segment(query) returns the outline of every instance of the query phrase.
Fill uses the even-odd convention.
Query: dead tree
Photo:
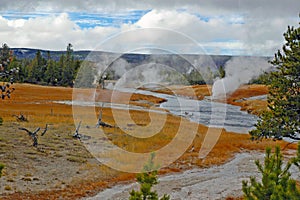
[[[106,127],[112,128],[113,126],[102,121],[102,116],[104,103],[103,102],[101,108],[99,112],[98,119],[96,126],[96,128],[97,128],[101,127],[99,126]]]
[[[11,115],[15,117],[16,117],[17,121],[24,122],[28,122],[28,119],[21,113],[18,115]]]
[[[81,138],[81,134],[79,134],[79,130],[81,125],[81,121],[80,121],[76,128],[74,135],[73,133],[73,138],[81,139],[79,138]]]
[[[26,131],[31,138],[32,138],[33,142],[33,146],[36,147],[37,147],[38,143],[38,132],[40,131],[40,127],[39,127],[37,128],[36,129],[36,130],[32,132],[25,128],[19,128],[19,130],[21,130]],[[42,136],[47,132],[48,128],[48,124],[46,124],[46,126],[41,135]]]
[[[14,82],[14,78],[12,76],[19,72],[19,70],[18,68],[14,68],[7,71],[1,71],[0,74],[0,79],[4,78],[5,81],[8,79],[9,79],[9,82],[5,82],[4,81],[3,85],[0,85],[1,99],[3,99],[3,101],[6,97],[9,98],[11,97],[11,93],[16,89],[11,87],[11,84],[12,86]]]
[[[46,133],[48,129],[48,125],[47,123],[42,133],[41,132],[41,136],[44,136],[45,132]]]

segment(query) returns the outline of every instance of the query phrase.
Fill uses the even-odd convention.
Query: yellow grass
[[[155,92],[173,95],[176,95],[189,97],[195,99],[201,100],[205,97],[203,96],[210,96],[212,87],[211,85],[194,85],[192,86],[170,86],[167,88],[155,90]]]
[[[245,110],[252,114],[258,115],[267,109],[267,101],[263,100],[248,100],[236,101],[249,97],[263,95],[268,94],[268,90],[267,86],[263,85],[254,84],[252,85],[244,85],[240,86],[237,90],[232,93],[227,95],[226,99],[220,100],[219,101],[228,103],[234,105],[241,106],[241,110]],[[154,90],[157,92],[174,95],[180,95],[196,99],[202,100],[206,96],[212,96],[212,85],[194,85],[192,86],[171,86],[167,89]]]
[[[78,141],[73,141],[71,135],[74,130],[72,108],[71,106],[53,103],[54,100],[72,100],[72,89],[59,87],[47,87],[24,84],[15,84],[16,91],[13,94],[11,99],[2,101],[0,107],[0,114],[4,119],[5,123],[13,125],[17,121],[12,115],[22,113],[29,119],[29,122],[18,122],[18,125],[29,128],[42,127],[47,123],[53,123],[52,130],[53,134],[46,135],[41,141],[45,146],[45,152],[33,156],[46,156],[50,153],[55,157],[68,159],[74,163],[85,165],[80,168],[87,170],[91,169],[91,175],[95,174],[100,171],[106,171],[108,177],[96,179],[91,177],[81,180],[75,180],[66,188],[62,190],[55,190],[53,189],[36,193],[15,193],[7,197],[7,199],[19,199],[27,197],[30,199],[45,199],[49,198],[53,199],[61,197],[65,199],[72,199],[81,197],[91,192],[95,192],[114,183],[121,181],[132,180],[135,175],[130,173],[112,172],[112,170],[103,165],[96,167],[88,161],[90,154],[82,149],[82,144]],[[278,144],[282,147],[288,143],[281,141],[277,141],[265,140],[261,142],[252,142],[247,134],[237,134],[218,129],[214,129],[215,132],[222,132],[218,141],[210,153],[204,158],[200,159],[198,154],[208,130],[206,126],[196,124],[184,119],[172,115],[158,114],[153,114],[143,111],[130,111],[129,114],[134,123],[130,122],[127,117],[127,111],[118,111],[118,117],[122,118],[121,123],[123,127],[116,123],[112,110],[108,108],[103,108],[103,121],[110,124],[120,126],[115,128],[104,128],[102,129],[107,138],[114,144],[127,151],[138,153],[145,153],[161,149],[172,142],[180,129],[183,136],[180,141],[184,142],[190,138],[192,128],[195,128],[196,134],[194,138],[191,138],[191,143],[184,154],[182,155],[173,163],[161,170],[161,173],[165,173],[179,171],[184,166],[185,168],[194,166],[205,167],[221,164],[232,158],[235,153],[246,151],[264,151],[266,146],[274,146]],[[119,93],[117,103],[123,103],[130,99],[129,103],[133,103],[143,100],[149,103],[142,103],[149,107],[163,101],[162,99],[141,95],[133,95],[125,93]],[[242,89],[232,95],[228,101],[235,104],[234,99],[263,94],[266,92],[265,87],[261,86],[243,86]],[[139,134],[138,130],[151,124],[154,126],[159,124],[162,120],[164,122],[162,127],[154,136],[143,138],[137,138],[129,135],[122,129],[125,127],[131,129],[133,134]],[[19,141],[18,144],[6,144],[6,139],[4,134],[0,134],[0,145],[4,145],[4,151],[10,152],[17,145],[23,145],[22,148],[28,148],[27,139],[20,136],[24,133],[17,131],[8,133]],[[93,124],[98,112],[100,108],[96,108],[96,112],[88,111],[80,113],[86,120],[84,125]],[[194,86],[198,98],[202,98],[210,93],[211,86]],[[101,90],[97,100],[102,101],[109,101],[111,96],[111,91],[107,90]],[[176,90],[180,95],[188,95],[185,88],[181,88]],[[82,89],[82,92],[88,95],[94,91]],[[32,159],[33,154],[29,151],[25,151],[26,155]],[[4,127],[9,131],[17,130],[13,128],[8,125]],[[291,144],[288,148],[296,149],[296,144]],[[194,144],[195,150],[191,152],[189,150]],[[16,155],[6,154],[14,159]],[[125,162],[127,158],[118,158]],[[67,141],[62,142],[61,137]],[[68,152],[68,148],[73,151]],[[165,157],[169,156],[166,152]],[[182,131],[179,127],[183,127]],[[141,134],[149,134],[146,132]],[[66,151],[65,155],[62,151]]]

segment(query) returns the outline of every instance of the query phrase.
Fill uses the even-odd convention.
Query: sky
[[[7,43],[10,48],[22,47],[55,50],[65,50],[69,42],[73,45],[74,50],[99,50],[121,52],[131,52],[150,53],[157,49],[166,52],[192,54],[236,55],[248,55],[271,56],[284,44],[283,34],[289,25],[299,27],[300,0],[162,0],[76,0],[0,0],[0,44]]]

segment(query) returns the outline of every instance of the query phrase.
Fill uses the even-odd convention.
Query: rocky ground
[[[258,159],[263,163],[264,153],[260,152],[252,151],[237,154],[231,161],[219,166],[213,166],[209,168],[201,168],[203,169],[196,168],[179,173],[159,177],[159,184],[153,188],[160,194],[158,195],[169,194],[172,200],[190,199],[192,200],[205,199],[212,199],[219,200],[227,198],[238,198],[242,196],[242,180],[249,180],[249,176],[253,176],[260,180],[261,175],[255,165],[254,161]],[[140,186],[136,183],[115,186],[101,192],[97,195],[85,200],[110,199],[119,200],[128,199],[129,193],[132,189],[138,190]],[[298,169],[294,166],[291,170],[294,179],[299,180],[300,174]],[[292,154],[296,152],[289,152]]]

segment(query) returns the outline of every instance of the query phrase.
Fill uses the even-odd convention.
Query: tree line
[[[8,71],[11,69],[18,69],[18,72],[15,76],[15,81],[23,83],[29,83],[45,85],[64,86],[68,86],[72,87],[78,71],[82,62],[82,61],[74,58],[73,53],[73,46],[69,43],[66,49],[66,53],[61,55],[59,60],[57,61],[52,58],[51,59],[50,50],[47,54],[46,58],[42,56],[41,52],[38,50],[34,58],[32,59],[17,59],[12,53],[9,48],[7,44],[3,44],[1,49],[0,58],[0,66],[2,71],[4,70]],[[4,81],[9,81],[7,80],[1,80]]]
[[[95,63],[80,60],[75,58],[73,54],[73,46],[69,43],[66,49],[66,53],[61,55],[59,59],[51,57],[50,51],[48,51],[47,55],[42,55],[42,52],[38,50],[34,58],[32,59],[25,58],[23,59],[19,59],[15,56],[13,54],[8,45],[4,43],[0,49],[0,70],[4,70],[8,71],[12,69],[18,69],[18,73],[15,77],[15,82],[26,83],[30,83],[43,85],[62,86],[66,86],[73,87],[75,78],[77,77],[76,81],[80,82],[79,86],[86,87],[93,87],[95,76],[93,69],[95,68]],[[174,73],[161,71],[161,76],[166,77],[166,81],[172,81],[176,80],[180,83],[187,83],[192,85],[199,84],[199,85],[206,84],[212,84],[215,78],[218,77],[223,78],[225,75],[225,71],[223,66],[219,66],[217,72],[212,72],[209,66],[200,71],[194,69],[188,73],[183,73],[182,77],[176,70]],[[120,75],[116,73],[114,69],[108,69],[105,71],[106,79],[115,80],[119,79]],[[98,82],[100,83],[102,77],[98,77]],[[128,68],[135,67],[130,65],[129,64]],[[9,81],[2,78],[1,81]],[[82,70],[78,70],[81,66]],[[117,68],[121,66],[116,65]]]

